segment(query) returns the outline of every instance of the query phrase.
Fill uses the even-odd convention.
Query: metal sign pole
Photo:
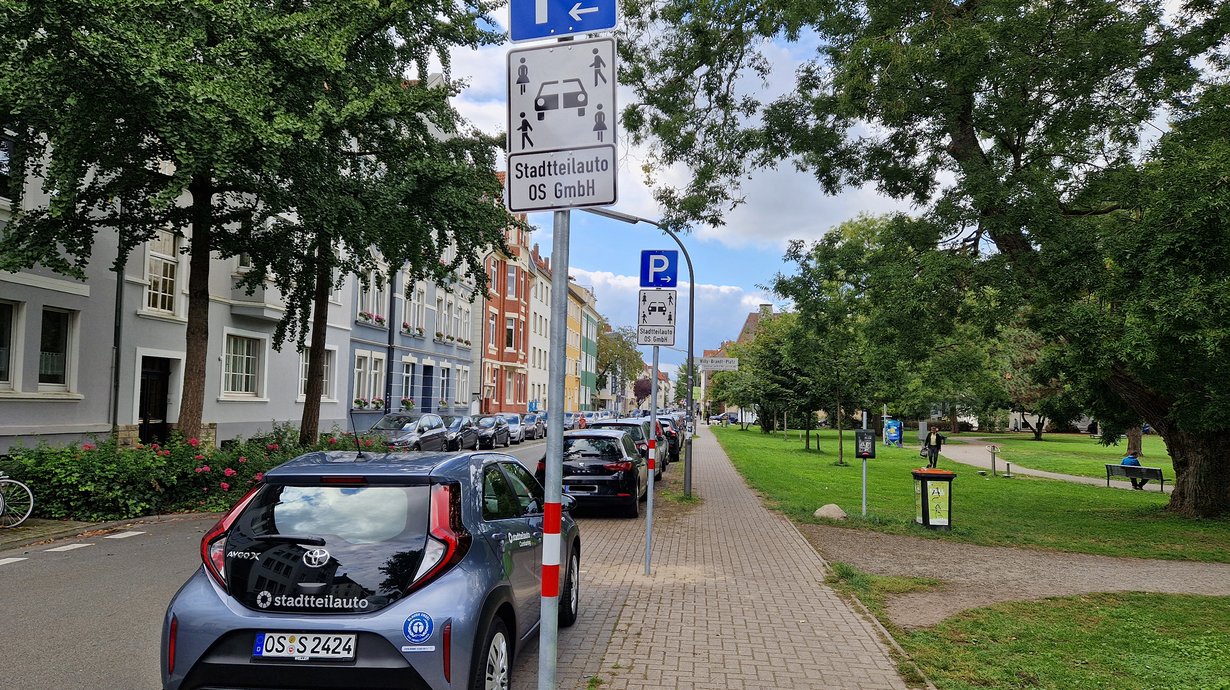
[[[566,361],[570,211],[554,212],[551,294],[551,318],[550,329],[548,413],[545,473],[545,497],[540,616],[538,690],[554,690],[556,684],[559,578],[562,545],[560,537],[561,521],[564,397]]]
[[[651,562],[652,540],[654,471],[656,466],[656,443],[657,417],[656,413],[658,384],[659,352],[659,346],[653,346],[651,382],[651,411],[650,418],[652,434],[648,456],[647,501],[647,516],[645,532],[645,565],[644,574],[647,576],[651,574]]]
[[[866,517],[867,511],[867,458],[863,456],[862,461],[862,516]],[[867,429],[868,420],[867,411],[863,409],[862,414],[862,425],[863,431]]]

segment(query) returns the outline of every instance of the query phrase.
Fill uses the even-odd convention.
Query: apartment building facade
[[[527,411],[529,399],[529,365],[531,309],[531,288],[534,282],[527,230],[511,226],[504,231],[508,253],[493,251],[485,260],[490,286],[484,304],[486,318],[484,346],[481,353],[482,381],[481,408],[484,413],[510,412],[523,413]]]
[[[535,412],[548,410],[550,334],[551,320],[551,272],[550,259],[540,256],[538,244],[534,244],[530,251],[531,290],[529,303],[530,311],[529,355],[528,375],[529,387],[528,411]]]

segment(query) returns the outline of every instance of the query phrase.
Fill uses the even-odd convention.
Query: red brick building
[[[482,369],[481,411],[485,413],[508,412],[526,413],[529,396],[529,357],[530,297],[533,280],[530,263],[527,231],[518,228],[509,228],[504,231],[508,254],[496,250],[485,258],[485,267],[489,283],[489,292],[483,303],[483,342],[481,350]]]

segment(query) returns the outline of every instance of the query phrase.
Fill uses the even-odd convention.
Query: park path
[[[953,461],[991,471],[990,454],[985,445],[993,443],[994,439],[976,437],[948,438],[943,447],[940,455]],[[1012,468],[1013,473],[1051,479],[1106,487],[1106,480],[1102,478],[1087,477],[1043,471],[1017,465]],[[1131,483],[1125,480],[1111,479],[1110,488],[1132,490]],[[997,461],[997,470],[1002,473],[1005,469],[1004,459],[1000,457]],[[1163,486],[1166,494],[1173,492],[1173,481]],[[1156,490],[1157,482],[1151,482],[1146,490]]]

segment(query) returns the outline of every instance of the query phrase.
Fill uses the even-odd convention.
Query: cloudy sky
[[[834,226],[862,212],[883,212],[901,207],[869,190],[854,190],[839,197],[824,197],[810,175],[797,173],[789,163],[780,170],[759,175],[743,184],[747,203],[729,214],[723,227],[695,227],[690,235],[682,236],[696,270],[695,354],[736,337],[747,315],[761,304],[779,301],[763,288],[778,271],[786,270],[781,260],[789,239],[815,239]],[[635,326],[641,250],[676,248],[672,239],[647,224],[632,225],[573,210],[570,223],[570,273],[578,283],[594,288],[599,311],[616,326]],[[452,76],[469,84],[456,103],[463,115],[485,132],[501,133],[507,130],[506,55],[513,44],[477,51],[454,51]],[[618,203],[611,208],[623,213],[656,220],[661,215],[639,171],[647,152],[619,141]],[[768,46],[775,71],[763,93],[781,92],[793,81],[793,71],[802,55],[789,47]],[[665,369],[674,369],[686,359],[687,266],[680,269],[680,304],[676,350],[663,348],[659,355]],[[538,213],[529,216],[541,253],[549,255],[552,244],[552,214]],[[622,108],[634,94],[621,87],[617,97]],[[507,24],[507,8],[495,16],[504,28]],[[663,179],[679,175],[679,171],[670,171]]]

